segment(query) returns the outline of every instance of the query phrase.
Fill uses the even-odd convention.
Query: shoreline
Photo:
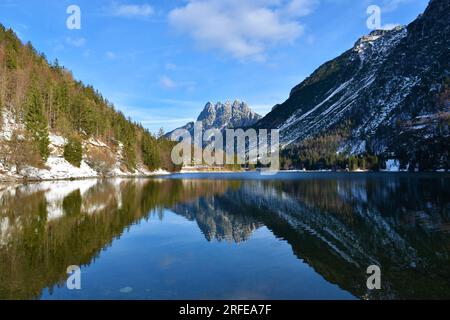
[[[178,172],[159,173],[147,175],[127,175],[105,176],[90,176],[82,177],[60,178],[49,179],[27,178],[5,178],[0,176],[0,184],[16,184],[37,183],[42,182],[65,181],[98,180],[107,179],[143,179],[167,177],[177,175],[181,175],[202,174],[206,175],[219,174],[241,174],[262,173],[259,171],[182,171]],[[395,174],[442,174],[446,175],[450,174],[449,171],[410,172],[406,171],[388,171],[384,170],[378,171],[365,171],[361,170],[355,171],[343,171],[321,170],[280,170],[274,174],[283,174],[302,173],[309,174],[313,173],[332,174],[368,174],[372,173]]]
[[[384,170],[375,171],[369,170],[357,170],[353,171],[337,170],[278,170],[275,174],[286,173],[346,173],[350,174],[355,173],[402,173],[421,174],[432,173],[441,174],[450,173],[450,171],[441,170],[431,171],[416,171],[398,170],[399,171]],[[196,171],[185,171],[175,172],[171,174],[217,174],[222,173],[226,174],[245,173],[262,173],[258,170],[246,171],[203,171],[200,170]]]
[[[58,178],[50,179],[28,178],[17,178],[11,177],[8,179],[3,178],[5,177],[0,176],[0,184],[15,183],[37,183],[41,182],[64,181],[72,181],[91,180],[96,179],[94,180],[111,179],[137,179],[159,177],[169,176],[175,173],[166,172],[168,173],[160,173],[145,175],[125,175],[103,176],[90,176],[80,177]]]

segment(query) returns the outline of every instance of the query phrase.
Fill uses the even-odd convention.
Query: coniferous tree
[[[6,66],[9,70],[13,70],[17,68],[17,54],[13,46],[11,45],[7,45],[6,50]]]
[[[165,133],[164,128],[161,127],[158,131],[157,138],[158,139],[160,139],[164,137]]]
[[[75,137],[70,137],[67,143],[64,147],[64,157],[68,162],[77,167],[80,167],[82,159],[82,144],[79,138]]]
[[[161,160],[159,156],[159,153],[157,141],[149,134],[145,134],[142,138],[141,144],[142,158],[144,164],[151,170],[155,170],[161,167]]]
[[[117,150],[118,145],[123,144],[122,159],[130,170],[134,169],[138,160],[142,160],[149,168],[155,169],[163,167],[169,170],[175,169],[170,158],[172,143],[163,137],[163,130],[157,139],[141,126],[133,122],[115,109],[113,105],[91,86],[87,86],[80,82],[75,80],[72,74],[57,61],[50,63],[46,60],[45,55],[36,51],[30,43],[23,45],[13,31],[5,29],[0,23],[0,109],[9,108],[19,121],[24,117],[26,130],[25,138],[35,147],[29,149],[39,158],[46,160],[49,155],[49,136],[48,129],[65,137],[77,137],[82,140],[93,137],[106,143],[113,150]],[[115,161],[114,155],[108,155],[108,168],[112,157]],[[20,145],[20,141],[16,139],[13,143]],[[103,158],[98,153],[95,158]]]
[[[128,124],[126,124],[124,129],[123,136],[123,146],[124,144],[123,153],[123,160],[127,166],[129,170],[134,170],[136,167],[136,144],[134,128]]]
[[[38,148],[41,157],[45,162],[49,156],[49,152],[48,143],[49,145],[48,127],[47,120],[44,114],[42,98],[38,89],[36,83],[33,83],[30,89],[28,97],[25,108],[25,120],[26,128],[33,141],[35,142]]]

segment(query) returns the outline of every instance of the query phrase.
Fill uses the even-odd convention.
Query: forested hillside
[[[38,53],[31,43],[23,44],[11,29],[7,29],[0,24],[0,111],[1,115],[0,132],[4,134],[0,142],[0,159],[3,169],[12,168],[19,173],[22,167],[44,167],[53,149],[58,149],[51,144],[51,135],[64,138],[61,152],[66,160],[73,165],[79,167],[83,158],[88,165],[100,174],[106,174],[111,171],[118,161],[121,172],[133,172],[140,167],[152,171],[160,168],[172,171],[176,169],[170,160],[171,142],[162,137],[155,137],[150,132],[115,109],[113,104],[92,87],[74,79],[70,71],[59,65],[58,61],[48,62],[44,54]]]

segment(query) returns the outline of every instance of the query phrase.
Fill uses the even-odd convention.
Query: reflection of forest
[[[329,281],[362,298],[450,298],[450,234],[441,231],[449,226],[449,192],[446,179],[416,179],[392,177],[385,178],[330,179],[291,181],[169,180],[126,180],[51,182],[0,189],[0,298],[39,298],[42,289],[65,281],[67,265],[88,265],[129,226],[154,213],[162,216],[165,207],[190,220],[195,220],[207,240],[246,241],[257,227],[265,225],[278,237],[287,240],[297,257],[304,260]],[[366,268],[372,264],[381,265],[383,274],[382,291],[368,293],[365,286]]]
[[[170,207],[180,202],[189,201],[203,195],[222,193],[226,190],[228,183],[210,181],[206,182],[171,180],[166,181],[160,180],[115,180],[96,183],[93,179],[84,181],[43,183],[17,187],[10,187],[0,191],[0,299],[26,299],[39,297],[42,289],[65,281],[67,265],[89,265],[104,248],[121,235],[127,227],[154,212],[161,214],[164,207]]]

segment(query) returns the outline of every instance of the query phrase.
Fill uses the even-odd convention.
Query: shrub
[[[100,174],[104,176],[108,175],[111,170],[114,166],[116,161],[114,155],[108,150],[103,150],[96,148],[90,148],[87,152],[87,158],[86,160],[87,164]]]
[[[68,143],[64,146],[64,157],[68,162],[77,167],[80,167],[82,159],[82,145],[80,140],[81,139],[72,137],[68,139]]]

